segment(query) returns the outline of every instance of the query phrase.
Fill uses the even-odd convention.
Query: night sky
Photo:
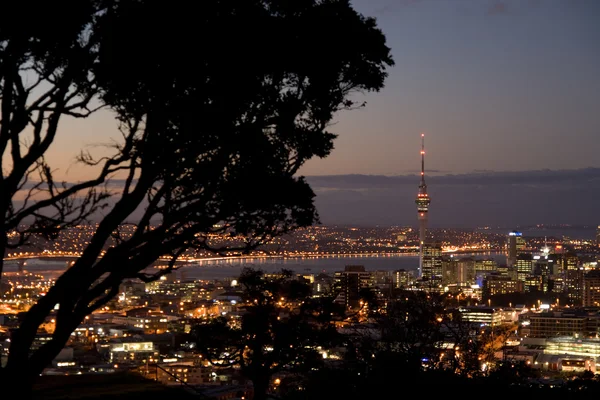
[[[416,224],[415,197],[418,181],[420,133],[426,133],[428,184],[432,200],[430,221],[433,226],[469,226],[493,223],[600,223],[600,168],[600,117],[600,0],[356,0],[352,3],[363,14],[376,17],[392,51],[396,64],[389,72],[389,78],[384,91],[366,96],[367,108],[338,115],[331,130],[340,135],[329,158],[310,161],[301,171],[313,184],[318,195],[317,202],[324,223],[369,224]],[[74,157],[82,146],[95,149],[94,145],[108,142],[109,133],[117,135],[111,113],[101,112],[87,121],[68,121],[63,128],[67,131],[57,142],[48,159],[70,180],[80,180],[87,172],[75,166]]]

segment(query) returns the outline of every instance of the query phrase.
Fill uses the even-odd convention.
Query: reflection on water
[[[353,256],[305,257],[291,258],[236,258],[216,259],[197,261],[174,272],[178,279],[210,280],[237,277],[245,266],[263,270],[267,272],[277,272],[284,268],[297,273],[308,273],[313,274],[324,273],[331,274],[337,271],[343,270],[346,265],[364,265],[367,270],[383,270],[390,271],[398,269],[416,270],[418,266],[418,256],[411,255],[383,254],[385,255]],[[65,269],[65,263],[51,263],[45,264],[42,259],[27,265],[26,270],[42,275],[48,278],[57,278]],[[476,254],[454,254],[455,257],[493,258],[500,264],[506,264],[506,255],[502,253],[480,253]],[[16,272],[16,266],[12,265],[7,268],[8,274]]]

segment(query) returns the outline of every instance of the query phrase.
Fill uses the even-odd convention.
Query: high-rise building
[[[554,280],[556,276],[556,262],[557,258],[556,255],[545,252],[541,255],[537,255],[533,256],[533,274],[536,276],[541,277],[542,285],[542,289],[541,289],[544,293],[549,292],[555,292],[554,285]]]
[[[496,271],[500,276],[504,276],[507,277],[512,276],[511,273],[513,269],[508,267],[508,266],[503,264],[497,266]]]
[[[577,305],[581,303],[583,299],[583,270],[579,265],[579,257],[574,253],[566,253],[561,259],[564,278],[564,288],[566,291],[570,301]]]
[[[447,257],[442,257],[442,285],[445,286],[449,285],[468,286],[475,283],[475,259],[471,257],[458,258],[453,256]]]
[[[452,285],[456,285],[459,283],[458,270],[458,259],[452,256],[448,257],[442,257],[442,285],[445,286]]]
[[[344,271],[335,272],[334,279],[341,289],[335,301],[338,303],[343,304],[348,308],[358,308],[360,304],[360,289],[373,288],[373,277],[371,273],[366,271],[364,266],[360,265],[346,265]]]
[[[526,249],[526,243],[523,237],[521,232],[513,231],[508,234],[508,254],[507,263],[509,267],[515,265],[517,258],[520,253]]]
[[[533,256],[530,254],[521,254],[517,256],[516,260],[517,280],[525,282],[528,276],[533,274]]]
[[[600,270],[593,270],[584,275],[583,281],[583,306],[588,307],[596,307],[600,306]]]
[[[531,274],[533,275],[530,275],[526,276],[524,283],[524,291],[527,292],[542,292],[543,290],[543,285],[542,276]]]
[[[421,134],[422,143],[421,150],[421,178],[416,199],[415,202],[417,206],[419,225],[419,275],[421,278],[424,274],[423,268],[424,254],[424,246],[426,238],[426,231],[427,227],[429,206],[431,201],[427,192],[427,186],[425,182],[425,157],[424,138],[424,134]]]
[[[423,285],[426,290],[435,291],[441,290],[442,286],[442,252],[441,243],[436,242],[434,243],[425,243],[422,247],[422,275]]]
[[[386,297],[390,296],[392,294],[393,282],[393,277],[391,271],[381,270],[371,271],[372,283],[374,288],[377,293]]]
[[[507,276],[502,276],[498,274],[492,274],[486,276],[483,281],[483,297],[488,298],[492,296],[517,292],[522,292],[524,289],[524,284],[522,281],[514,280]]]
[[[458,279],[460,284],[472,284],[475,282],[476,272],[476,261],[471,257],[467,257],[459,259],[458,264]]]
[[[332,286],[333,282],[333,278],[331,276],[324,273],[321,273],[315,276],[314,281],[312,285],[312,290],[313,296],[320,296],[325,295],[331,291]]]
[[[479,276],[487,275],[493,272],[496,272],[498,267],[497,262],[493,259],[479,259],[481,260],[476,260],[474,263],[475,273]]]
[[[412,271],[408,271],[404,269],[400,269],[395,271],[394,271],[392,276],[393,282],[393,287],[396,289],[408,288],[412,285],[413,279],[413,275]]]

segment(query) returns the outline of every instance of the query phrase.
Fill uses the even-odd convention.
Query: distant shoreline
[[[299,254],[285,254],[263,255],[237,255],[214,257],[205,257],[183,260],[178,261],[183,263],[186,262],[211,261],[234,259],[250,259],[271,258],[294,259],[298,258],[349,257],[367,257],[390,256],[417,256],[418,252],[389,252],[365,252],[343,253]],[[24,261],[31,260],[55,260],[56,262],[77,259],[80,255],[64,254],[49,255],[26,254],[14,257],[7,257],[3,259],[6,262],[22,260]],[[500,250],[472,250],[443,251],[443,254],[496,254],[505,252]]]
[[[318,258],[340,258],[363,257],[383,257],[410,256],[415,257],[420,254],[417,252],[383,252],[379,253],[375,252],[366,252],[364,253],[332,253],[318,254],[296,255],[255,255],[237,256],[215,257],[200,258],[192,260],[183,260],[180,262],[192,263],[206,261],[216,261],[257,259],[295,259]],[[458,254],[465,255],[476,254],[481,255],[490,254],[490,255],[506,253],[505,251],[497,250],[462,250],[458,251],[443,251],[442,254]]]

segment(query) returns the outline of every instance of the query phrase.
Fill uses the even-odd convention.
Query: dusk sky
[[[380,93],[368,96],[366,109],[340,115],[334,130],[339,135],[334,152],[327,159],[311,162],[303,172],[308,175],[359,173],[393,175],[414,172],[418,167],[420,132],[426,132],[428,168],[446,173],[461,173],[479,170],[497,170],[566,169],[600,166],[600,111],[600,0],[520,0],[504,1],[468,0],[354,0],[355,7],[364,14],[375,16],[391,47],[396,64],[390,71],[385,89]]]
[[[451,179],[440,176],[438,182],[430,181],[432,225],[460,225],[483,224],[496,219],[526,223],[562,221],[600,223],[600,214],[594,205],[600,195],[600,186],[588,209],[576,203],[577,193],[599,187],[600,170],[586,170],[591,181],[570,180],[570,195],[562,197],[551,191],[566,190],[546,181],[542,198],[552,199],[537,205],[535,218],[523,210],[490,210],[490,199],[507,204],[495,196],[511,195],[519,199],[525,194],[517,189],[526,179],[528,187],[544,184],[532,170],[570,170],[600,166],[600,0],[354,0],[355,7],[363,14],[376,17],[392,51],[396,64],[390,71],[384,91],[366,96],[367,108],[338,115],[332,130],[340,135],[329,158],[310,161],[301,171],[306,176],[337,175],[329,178],[325,187],[316,179],[317,203],[324,222],[335,223],[415,224],[414,200],[419,179],[409,179],[419,168],[420,132],[426,133],[428,175],[467,174],[477,181],[478,192],[467,191],[475,211],[458,219],[453,203],[464,206],[463,196]],[[65,124],[67,134],[58,139],[49,160],[71,180],[82,178],[86,170],[74,166],[74,156],[81,147],[107,142],[107,132],[115,132],[115,123],[107,112],[93,116],[93,125],[83,121]],[[403,184],[385,195],[371,190],[379,175],[400,176]],[[483,173],[524,171],[508,175],[508,179],[522,180],[508,183],[515,193],[487,183]],[[347,188],[343,183],[347,174],[375,175],[361,179],[362,185]],[[527,196],[541,197],[539,192],[527,192]]]
[[[353,3],[363,14],[375,16],[386,35],[396,61],[384,91],[368,96],[366,109],[340,115],[334,131],[339,134],[334,152],[328,159],[311,161],[302,172],[308,175],[364,174],[371,176],[337,176],[310,179],[317,193],[317,203],[324,223],[387,224],[416,224],[415,196],[419,177],[411,177],[419,168],[419,132],[426,132],[427,174],[439,176],[428,180],[431,198],[430,226],[467,226],[488,225],[512,226],[541,223],[599,224],[600,170],[583,167],[600,167],[600,0],[524,0],[502,1],[472,0],[357,0]],[[377,175],[397,176],[389,180]],[[462,174],[457,178],[446,174]]]

